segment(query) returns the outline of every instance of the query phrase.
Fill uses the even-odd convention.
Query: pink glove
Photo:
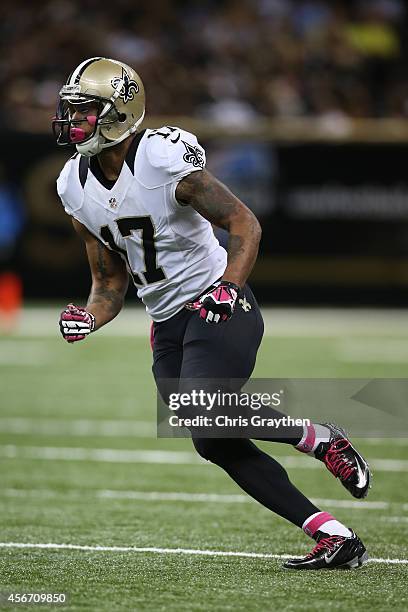
[[[186,307],[191,310],[199,310],[199,316],[208,323],[218,323],[221,321],[227,321],[233,314],[237,297],[240,290],[238,286],[233,283],[226,281],[219,281],[206,293],[201,296],[197,301],[187,304]]]
[[[83,308],[75,306],[74,304],[68,304],[64,311],[61,313],[59,321],[60,329],[62,335],[65,340],[70,343],[82,340],[95,329],[95,319],[94,315]]]

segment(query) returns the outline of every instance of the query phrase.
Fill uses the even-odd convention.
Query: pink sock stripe
[[[299,451],[304,452],[309,452],[313,450],[314,443],[316,438],[315,429],[313,425],[306,425],[306,433],[302,439],[296,447]]]
[[[153,352],[154,346],[154,325],[152,321],[150,331],[150,341],[151,349]]]
[[[310,536],[313,537],[315,533],[322,525],[328,521],[332,520],[336,520],[332,515],[327,512],[321,512],[316,515],[312,515],[312,518],[305,521],[302,527],[305,533]]]

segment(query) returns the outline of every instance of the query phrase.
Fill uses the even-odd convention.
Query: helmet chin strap
[[[104,141],[105,141],[104,137],[100,133],[100,127],[98,127],[93,137],[89,139],[86,143],[82,144],[78,143],[76,145],[77,152],[86,157],[91,157],[98,154],[102,151]]]
[[[93,137],[83,144],[77,143],[76,146],[77,152],[86,157],[91,157],[100,153],[103,149],[112,147],[118,144],[127,138],[131,134],[135,132],[144,119],[145,113],[145,111],[137,122],[119,138],[110,142],[100,133],[102,126],[98,126]]]

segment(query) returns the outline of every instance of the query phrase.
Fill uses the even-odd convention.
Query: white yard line
[[[406,339],[402,338],[381,338],[346,338],[336,340],[335,349],[336,358],[346,363],[402,363],[408,361],[408,344]]]
[[[86,461],[120,463],[174,464],[201,464],[208,463],[196,453],[185,451],[155,450],[128,450],[104,448],[58,447],[25,446],[9,445],[0,445],[0,457],[12,459],[29,459],[75,461]],[[370,467],[376,472],[404,472],[408,470],[408,460],[384,459],[370,459]],[[284,467],[300,469],[321,469],[322,463],[307,457],[283,456],[276,456],[276,458]]]
[[[373,471],[380,472],[406,472],[408,469],[408,460],[387,459],[377,458],[370,458],[370,467]],[[282,457],[276,456],[276,459],[281,462],[284,467],[293,468],[309,468],[318,469],[322,465],[317,461],[312,461],[312,465],[306,465],[303,461],[301,457],[283,456]]]
[[[99,449],[72,447],[33,447],[25,446],[5,445],[0,447],[0,456],[7,458],[76,461],[87,461],[117,463],[136,463],[159,464],[201,464],[205,461],[197,454],[186,451],[141,450]]]
[[[0,365],[33,366],[42,366],[53,361],[47,343],[43,340],[21,340],[17,341],[8,337],[6,338],[0,338]]]
[[[129,420],[76,419],[29,417],[18,417],[9,416],[0,418],[0,433],[69,436],[131,437],[146,438],[157,438],[157,426],[155,421]],[[360,438],[361,443],[373,445],[400,446],[408,446],[408,438]]]
[[[318,506],[323,505],[331,506],[335,508],[357,509],[366,510],[385,510],[390,508],[391,506],[401,508],[401,504],[395,503],[391,503],[383,501],[369,501],[337,500],[322,498],[311,498],[311,502]]]
[[[0,417],[0,433],[21,434],[32,434],[66,436],[71,436],[134,437],[145,437],[156,438],[156,423],[151,421],[123,420],[72,419],[53,419],[18,417]]]
[[[263,553],[232,551],[226,551],[199,549],[171,548],[145,547],[119,546],[79,545],[74,544],[50,543],[0,542],[0,548],[25,549],[77,550],[79,551],[102,552],[121,552],[144,553],[169,554],[177,554],[194,555],[216,557],[235,557],[248,558],[271,559],[285,559],[290,558],[294,555],[282,555]],[[373,563],[392,564],[408,564],[408,559],[370,558],[369,562]]]
[[[408,446],[408,437],[403,437],[397,438],[387,437],[379,438],[375,437],[371,438],[370,436],[366,438],[359,438],[359,443],[374,445],[398,446]]]
[[[246,495],[238,494],[199,493],[177,492],[165,492],[149,491],[90,489],[85,490],[71,489],[60,491],[53,489],[26,489],[6,488],[0,490],[0,497],[29,497],[50,498],[67,497],[85,499],[91,497],[102,499],[127,500],[144,501],[148,502],[152,501],[175,502],[181,501],[191,503],[255,503],[253,499]],[[372,510],[384,510],[389,509],[391,505],[399,510],[403,504],[393,504],[383,501],[357,501],[349,500],[321,499],[313,498],[311,503],[338,508]]]
[[[408,328],[408,310],[388,309],[294,308],[263,308],[262,312],[265,320],[266,335],[277,337],[331,337],[383,335],[401,337]],[[58,337],[57,321],[63,305],[52,307],[36,307],[23,309],[19,328],[15,335],[22,337],[41,336]],[[128,306],[122,312],[111,324],[98,331],[98,335],[134,337],[148,337],[148,333],[150,322],[143,308]]]

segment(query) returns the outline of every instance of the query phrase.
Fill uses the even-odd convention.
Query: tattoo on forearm
[[[106,278],[108,273],[106,264],[105,260],[106,252],[106,247],[103,245],[98,240],[97,245],[97,268],[99,275],[100,273],[101,278]]]
[[[228,252],[228,262],[225,274],[239,284],[244,284],[253,266],[257,255],[261,232],[260,226],[256,218],[250,210],[220,182],[207,171],[203,170],[192,173],[180,181],[177,187],[176,196],[179,202],[191,205],[196,211],[213,224],[229,231]]]
[[[99,286],[92,289],[88,300],[87,307],[91,307],[91,304],[100,305],[106,309],[108,314],[113,315],[117,314],[120,310],[123,304],[123,295],[119,292],[106,286]]]
[[[231,235],[230,233],[228,241],[228,262],[231,263],[235,261],[240,255],[245,253],[244,242],[242,237],[237,235]]]
[[[109,275],[108,264],[106,260],[106,248],[103,244],[98,242],[97,245],[96,270],[98,274],[98,279],[96,283],[94,283],[89,296],[87,306],[96,305],[102,306],[106,311],[109,316],[113,315],[114,316],[119,312],[123,304],[123,292],[111,286],[111,279]]]
[[[179,183],[177,191],[177,196],[180,201],[186,203],[191,203],[196,210],[206,218],[216,225],[225,229],[228,229],[232,217],[238,213],[239,207],[233,196],[226,187],[219,182],[209,173],[205,171],[200,171],[189,175]],[[231,200],[227,199],[231,194]]]

